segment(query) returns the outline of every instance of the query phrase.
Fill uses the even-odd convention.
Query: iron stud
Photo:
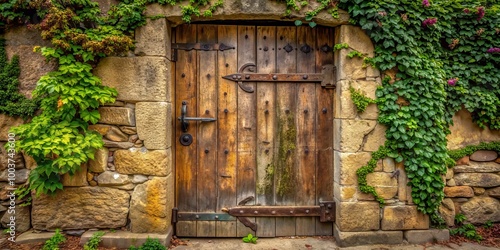
[[[205,153],[209,153],[209,150],[207,149],[204,150]]]
[[[228,154],[229,152],[228,148],[227,150],[226,148],[224,151],[225,154]]]
[[[250,75],[246,74],[248,75],[245,75],[245,79],[250,79]]]
[[[278,76],[277,78],[277,75],[273,75],[272,79],[273,77],[273,80],[277,80]]]
[[[327,109],[325,108],[322,109],[323,114],[326,114],[327,113]]]
[[[224,109],[224,113],[228,113],[228,109]]]
[[[304,80],[308,79],[308,75],[303,75],[303,78]]]

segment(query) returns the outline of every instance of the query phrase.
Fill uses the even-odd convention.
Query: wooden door
[[[224,215],[222,209],[239,205],[288,206],[319,205],[319,201],[333,201],[333,89],[322,88],[319,83],[303,82],[245,82],[245,86],[254,89],[253,93],[246,92],[235,83],[221,77],[235,73],[248,62],[255,64],[254,73],[320,73],[323,65],[333,64],[334,29],[322,27],[209,25],[193,24],[176,27],[173,32],[173,43],[175,62],[173,73],[175,85],[175,118],[180,117],[184,101],[189,117],[216,118],[215,122],[190,121],[187,130],[182,128],[180,120],[175,119],[175,139],[176,201],[179,214],[176,229],[177,236],[198,237],[241,237],[251,233],[261,237],[300,235],[332,235],[332,223],[321,223],[317,217],[253,217],[247,218],[259,226],[256,233],[233,217]],[[192,138],[191,145],[183,145],[180,138],[188,133]],[[235,48],[220,50],[221,44]]]

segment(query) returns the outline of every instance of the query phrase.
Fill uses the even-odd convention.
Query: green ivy
[[[410,1],[406,0],[398,2],[382,0],[369,1],[355,0],[340,0],[340,7],[347,10],[352,18],[351,23],[361,26],[371,38],[375,45],[375,57],[367,61],[383,71],[396,69],[394,80],[387,76],[376,93],[379,110],[379,122],[387,126],[385,146],[374,153],[394,158],[398,162],[404,162],[405,169],[410,180],[413,201],[421,212],[430,214],[433,219],[443,197],[444,182],[441,177],[451,159],[446,148],[446,136],[453,114],[463,106],[472,112],[474,120],[481,126],[488,126],[493,129],[500,127],[500,123],[498,111],[500,82],[498,71],[500,59],[497,52],[500,42],[498,38],[500,18],[499,6],[487,1],[480,2],[465,0]],[[361,168],[358,174],[361,192],[374,193],[374,188],[366,185],[366,176],[374,167],[374,162],[370,161],[368,165]],[[355,52],[351,56],[359,56]]]
[[[351,98],[357,109],[357,111],[361,113],[364,112],[369,104],[376,103],[376,101],[366,96],[361,92],[360,91],[355,89],[352,87],[349,88],[351,94]]]
[[[500,152],[500,142],[496,141],[497,142],[483,142],[477,145],[469,145],[463,148],[454,150],[450,150],[449,149],[448,154],[452,160],[452,164],[448,164],[449,168],[455,165],[455,161],[463,157],[468,155],[472,155],[475,152],[481,150],[490,150],[498,152]]]
[[[0,112],[12,116],[20,116],[25,119],[32,116],[38,108],[40,102],[39,98],[29,99],[22,95],[18,90],[20,70],[19,62],[19,58],[16,54],[9,63],[5,49],[5,40],[0,38]]]

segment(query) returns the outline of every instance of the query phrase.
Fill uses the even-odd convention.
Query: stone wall
[[[456,214],[463,214],[467,218],[466,222],[476,224],[483,224],[487,222],[500,222],[500,159],[497,152],[491,151],[480,150],[469,156],[466,156],[457,161],[457,166],[449,169],[446,175],[446,186],[444,190],[445,196],[439,211],[449,226],[454,226],[454,219]]]

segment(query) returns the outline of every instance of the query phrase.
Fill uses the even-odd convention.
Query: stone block
[[[129,184],[131,183],[131,178],[127,175],[120,174],[115,172],[107,171],[105,171],[97,176],[97,181],[99,186],[119,186]]]
[[[447,173],[446,171],[445,179],[448,180],[452,179],[454,175],[454,171],[453,168],[447,168]]]
[[[47,62],[44,56],[39,53],[33,52],[34,45],[27,45],[7,46],[6,51],[8,58],[12,58],[15,54],[19,56],[19,64],[21,69],[19,77],[19,83],[18,88],[20,92],[26,97],[31,98],[32,96],[31,92],[35,89],[37,83],[40,77],[53,70],[57,68],[56,64],[53,62]],[[20,37],[14,40],[23,39],[23,40],[27,37],[22,38]],[[26,43],[23,41],[19,41],[19,42]],[[33,42],[26,42],[28,43],[34,43]],[[40,38],[34,40],[40,40]]]
[[[101,173],[105,171],[108,161],[109,150],[106,148],[101,148],[95,152],[93,161],[92,159],[88,161],[88,171],[97,173]]]
[[[470,160],[469,156],[465,156],[461,158],[456,161],[456,165],[469,165],[470,161]]]
[[[495,187],[497,188],[492,188],[487,190],[487,194],[492,197],[499,198],[500,198],[500,187]]]
[[[348,232],[342,231],[334,224],[334,234],[336,242],[340,247],[350,247],[363,245],[386,244],[399,244],[403,243],[403,231],[382,231],[356,232]]]
[[[484,188],[500,186],[500,175],[492,173],[460,173],[455,175],[453,180],[455,180],[456,185],[470,186],[479,187],[486,187]]]
[[[171,174],[167,177],[155,177],[145,183],[137,185],[132,194],[130,209],[130,228],[132,233],[158,233],[165,232],[171,223],[171,206],[168,205],[173,203],[173,201],[168,200],[168,192],[170,192],[173,184],[173,175]]]
[[[96,75],[101,78],[104,85],[115,88],[118,92],[117,100],[136,102],[143,101],[170,101],[170,63],[166,58],[156,57],[109,57],[102,59],[95,71]]]
[[[16,244],[30,244],[34,243],[45,242],[51,238],[55,233],[56,232],[35,232],[34,230],[30,230],[23,233],[16,237]]]
[[[130,142],[117,142],[104,139],[103,138],[104,145],[105,147],[110,148],[127,149],[131,148],[135,146],[134,143]]]
[[[24,123],[23,119],[19,117],[12,117],[4,114],[0,114],[0,141],[8,141],[9,136],[8,138],[9,131],[11,127],[18,126]]]
[[[358,114],[356,107],[353,102],[351,96],[349,89],[350,83],[348,80],[341,80],[336,82],[336,89],[334,93],[334,100],[335,106],[334,104],[335,116],[336,118],[345,119],[355,119]]]
[[[450,126],[450,133],[447,137],[447,148],[451,150],[455,149],[459,149],[464,147],[468,145],[474,145],[483,142],[500,141],[500,130],[491,130],[488,128],[481,128],[474,122],[473,122],[471,114],[464,108],[457,112],[453,117],[453,126]]]
[[[1,219],[1,223],[3,228],[9,228],[8,224],[11,222],[10,218],[11,216],[15,217],[15,229],[16,233],[22,233],[28,231],[31,227],[30,218],[31,220],[30,207],[31,206],[16,206],[15,211],[15,213],[11,213],[7,212],[4,213]]]
[[[371,132],[365,136],[364,141],[365,141],[362,149],[365,151],[372,152],[378,150],[380,146],[384,145],[386,138],[385,136],[386,128],[384,125],[380,124],[377,123],[377,124]]]
[[[500,172],[500,164],[495,162],[476,162],[472,161],[467,165],[460,165],[453,167],[453,171],[456,173],[495,173]]]
[[[397,205],[398,206],[387,206],[383,208],[382,226],[382,230],[401,230],[424,229],[428,229],[430,224],[429,220],[429,216],[422,213],[418,211],[416,206],[412,206],[402,205],[401,206]]]
[[[485,193],[486,190],[483,188],[477,187],[473,187],[473,189],[474,195],[479,196]]]
[[[336,205],[336,223],[341,231],[349,231],[351,232],[376,230],[380,229],[380,207],[378,202],[338,202]]]
[[[168,247],[170,244],[170,240],[172,236],[172,227],[168,227],[170,228],[161,234],[149,233],[134,233],[126,231],[119,231],[108,233],[101,237],[101,241],[99,244],[100,247],[104,247],[112,249],[130,249],[131,246],[138,247],[144,244],[148,238],[154,239],[158,239],[161,245]],[[88,242],[96,231],[92,230],[89,230],[82,235],[80,239],[80,245],[83,245]]]
[[[470,199],[464,203],[460,206],[461,213],[464,214],[467,219],[466,221],[470,223],[477,224],[483,224],[488,221],[495,222],[500,222],[500,200],[490,197],[481,196],[479,197],[474,197]]]
[[[62,191],[58,191],[55,196],[43,195],[38,197],[34,196],[32,204],[32,225],[35,230],[55,230],[57,227],[63,230],[74,229],[103,228],[119,228],[126,225],[129,208],[130,195],[125,191],[112,188],[100,187],[82,187],[76,188],[68,187]],[[64,208],[64,212],[61,212],[61,208]]]
[[[493,161],[497,159],[498,155],[496,151],[486,150],[481,150],[474,152],[471,156],[470,154],[470,159],[471,161],[484,162]]]
[[[26,169],[19,169],[15,171],[14,183],[18,184],[22,184],[26,182],[28,179],[30,172],[30,170]],[[4,181],[7,182],[9,178],[9,173],[7,168],[6,170],[2,171],[0,175],[0,181]]]
[[[137,134],[137,130],[136,127],[120,126],[120,130],[124,133],[130,135],[132,135]]]
[[[128,141],[128,135],[124,133],[117,127],[109,125],[100,124],[96,124],[94,125],[90,125],[88,129],[93,130],[97,132],[109,140],[119,142],[123,142]]]
[[[371,154],[367,152],[353,153],[342,153],[334,150],[334,181],[342,185],[351,185],[358,186],[357,180],[357,176],[356,171],[361,167],[367,164],[371,158]]]
[[[344,152],[356,152],[360,150],[363,144],[366,135],[373,131],[377,123],[376,121],[366,120],[352,120],[334,119],[334,132],[336,136],[334,138],[334,149]]]
[[[467,198],[474,197],[474,193],[473,189],[469,186],[456,186],[452,187],[444,187],[444,191],[445,197],[463,197]]]
[[[357,191],[357,186],[342,186],[340,185],[336,182],[334,182],[334,197],[336,197],[339,201],[344,202],[352,202],[356,201],[355,196],[358,190]]]
[[[13,158],[12,156],[11,158],[12,154],[10,156],[6,147],[5,149],[5,145],[8,143],[6,142],[0,142],[0,171],[7,169],[9,163],[11,164],[15,164],[15,169],[25,168],[25,163],[22,152],[20,152],[16,151]],[[13,163],[12,160],[16,161]]]
[[[343,25],[336,29],[336,39],[337,43],[347,43],[351,48],[360,52],[370,57],[374,56],[374,47],[370,39],[360,27],[351,25]],[[341,80],[346,79],[360,79],[366,77],[367,71],[363,64],[363,59],[357,57],[350,59],[346,56],[352,49],[344,49],[336,52],[335,61],[335,65],[337,65],[337,79]],[[374,75],[370,68],[370,74]]]
[[[146,25],[140,27],[135,30],[135,41],[136,39],[135,53],[136,55],[145,56],[161,56],[165,57],[170,58],[170,50],[167,46],[167,41],[171,41],[170,34],[171,29],[170,24],[165,18],[162,18],[154,20],[152,19],[147,19]]]
[[[132,148],[128,150],[119,150],[115,151],[114,155],[116,171],[123,174],[136,174],[160,176],[166,176],[172,172],[172,158],[170,149],[164,150],[147,150],[144,148],[140,149]]]
[[[171,104],[164,102],[140,102],[136,104],[136,116],[137,132],[139,139],[144,142],[144,146],[148,149],[165,149],[171,146],[172,123]]]
[[[23,45],[30,45],[31,49],[30,51],[33,52],[33,46],[49,46],[51,45],[50,41],[44,40],[41,37],[41,32],[36,29],[29,29],[25,26],[18,25],[20,26],[12,26],[7,29],[4,35],[6,42],[7,47],[13,47]],[[41,58],[45,58],[44,57],[40,55]]]
[[[87,164],[82,164],[79,169],[74,175],[70,175],[69,173],[62,175],[61,179],[61,183],[66,187],[77,187],[88,186],[87,177]]]
[[[411,244],[436,243],[441,242],[448,241],[450,237],[449,230],[447,229],[430,229],[428,230],[412,230],[404,231],[404,238]]]
[[[409,180],[407,177],[406,171],[405,171],[403,162],[399,162],[401,163],[396,163],[396,171],[399,171],[398,180],[398,199],[401,201],[406,201],[411,200],[411,187],[408,186]]]
[[[439,208],[438,207],[438,212],[446,222],[447,226],[451,227],[455,225],[455,214],[456,216],[455,209],[455,205],[452,199],[448,198],[444,198],[442,202]]]
[[[367,175],[367,184],[374,187],[379,196],[383,198],[384,199],[390,199],[396,196],[398,192],[398,183],[396,178],[392,178],[390,173],[380,172],[375,172]]]
[[[37,163],[34,158],[23,152],[22,155],[23,153],[24,163],[25,161],[25,166],[26,168],[31,170],[37,167]]]
[[[99,110],[100,116],[99,123],[109,124],[116,125],[122,125],[135,126],[136,120],[135,122],[135,117],[134,110],[130,108],[120,107],[101,107],[97,110]]]
[[[387,173],[393,173],[396,169],[396,164],[394,159],[392,158],[387,157],[383,159],[383,171]]]

